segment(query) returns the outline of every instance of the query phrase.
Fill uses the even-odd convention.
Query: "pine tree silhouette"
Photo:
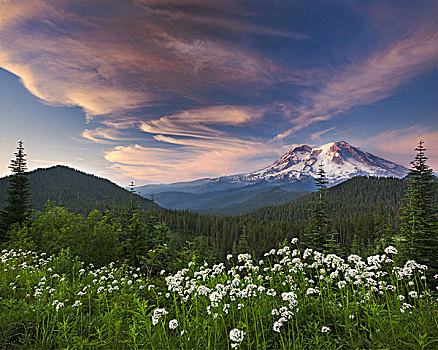
[[[9,182],[8,196],[6,200],[7,204],[5,208],[0,213],[0,242],[4,242],[7,238],[6,233],[12,224],[17,223],[23,223],[29,210],[28,199],[30,193],[29,190],[29,182],[26,176],[27,171],[26,160],[26,155],[24,152],[23,142],[20,140],[18,143],[17,152],[15,152],[15,159],[12,159],[9,168],[12,172]]]
[[[405,241],[405,253],[407,257],[428,266],[431,273],[438,273],[438,248],[437,225],[437,204],[434,200],[433,196],[436,186],[433,174],[433,170],[426,164],[427,157],[425,155],[426,150],[423,146],[423,141],[420,141],[416,149],[417,153],[415,159],[411,162],[412,168],[408,175],[408,185],[405,196],[406,204],[402,210],[400,231]]]

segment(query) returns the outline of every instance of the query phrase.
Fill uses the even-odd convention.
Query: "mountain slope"
[[[115,206],[119,206],[126,202],[130,197],[130,192],[122,188],[108,180],[101,178],[64,166],[59,165],[51,168],[37,169],[28,173],[28,177],[30,185],[30,193],[29,202],[34,210],[42,210],[48,200],[54,201],[57,205],[65,207],[71,211],[77,213],[87,214],[94,209],[102,210],[108,207]],[[0,209],[5,205],[9,183],[8,177],[0,178]],[[141,207],[147,209],[151,201],[140,196],[136,196]]]
[[[219,209],[247,201],[252,199],[244,196],[234,203],[228,202],[225,198],[221,199],[220,192],[245,190],[250,187],[260,190],[254,196],[259,193],[268,191],[275,187],[297,192],[314,190],[314,179],[317,175],[319,164],[323,164],[326,173],[329,187],[335,185],[356,176],[403,177],[408,173],[408,169],[404,167],[361,150],[348,144],[344,141],[332,142],[317,148],[312,148],[306,144],[292,149],[271,165],[260,170],[245,174],[232,175],[215,178],[169,184],[137,186],[137,192],[146,197],[154,194],[158,204],[168,208],[197,210],[220,213],[225,211],[219,210],[215,211],[206,203],[206,198],[215,199],[213,207]],[[257,207],[273,204],[268,202],[260,202]],[[240,207],[239,212],[245,211],[244,207]],[[260,201],[269,196],[261,196]]]
[[[331,214],[335,216],[352,217],[360,213],[374,210],[380,204],[384,206],[385,210],[389,211],[394,215],[402,203],[405,194],[406,186],[406,180],[395,178],[359,177],[355,177],[330,188],[327,189],[326,196],[330,204]],[[292,221],[298,221],[307,219],[310,215],[310,211],[315,194],[312,193],[287,203],[276,206],[272,206],[261,208],[246,215],[267,220]]]
[[[161,210],[158,215],[161,219],[188,241],[197,241],[205,249],[204,245],[212,249],[218,249],[219,256],[224,257],[238,244],[240,235],[245,231],[251,251],[255,251],[255,256],[259,256],[279,243],[297,236],[301,238],[308,229],[308,221],[310,214],[311,204],[314,194],[310,194],[281,205],[264,207],[247,214],[238,216],[218,215],[207,215],[185,211]],[[397,227],[396,215],[403,202],[406,185],[406,179],[368,177],[362,176],[353,178],[327,189],[327,197],[330,203],[330,209],[328,213],[332,221],[334,231],[340,233],[339,238],[348,253],[355,236],[364,243],[364,247],[369,247],[382,232],[390,217],[390,226]],[[434,199],[438,200],[438,190]]]
[[[293,191],[293,192],[282,189],[282,187],[275,187],[266,191],[259,193],[253,197],[243,202],[240,202],[223,207],[219,208],[211,208],[199,211],[202,213],[213,213],[229,215],[240,215],[248,213],[256,210],[259,208],[267,206],[279,205],[293,200],[304,196],[310,192],[306,191]]]
[[[257,195],[268,192],[272,189],[277,187],[268,186],[265,182],[245,186],[238,188],[233,188],[221,191],[215,191],[196,193],[172,191],[159,193],[154,196],[155,201],[164,208],[181,210],[188,209],[193,211],[197,211],[205,213],[221,213],[236,214],[245,212],[251,210],[239,210],[239,212],[227,211],[221,210],[222,208],[253,200]],[[280,186],[283,191],[287,191],[289,199],[280,201],[271,200],[266,196],[259,197],[259,200],[264,198],[266,199],[250,207],[254,210],[264,205],[277,204],[283,203],[297,197],[296,192],[302,193],[303,192],[308,193],[314,187],[304,186],[300,183]],[[147,194],[145,197],[150,198]]]
[[[307,178],[308,177],[316,178],[318,170],[320,164],[323,164],[329,185],[333,185],[341,182],[356,176],[403,177],[408,173],[409,169],[361,150],[348,144],[344,140],[336,143],[332,142],[314,149],[307,145],[303,145],[288,152],[270,166],[260,170],[243,176],[243,179],[249,181],[256,181],[262,178],[266,181],[289,181],[293,179]]]

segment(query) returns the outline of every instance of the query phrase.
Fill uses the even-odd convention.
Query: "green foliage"
[[[291,191],[285,190],[280,187],[276,187],[264,191],[255,195],[249,199],[245,201],[218,208],[217,206],[210,209],[197,210],[198,212],[205,213],[215,213],[227,215],[241,215],[249,213],[258,209],[258,208],[282,204],[303,196],[309,193],[309,191]],[[220,203],[221,198],[219,198],[219,204]]]
[[[10,168],[13,174],[9,179],[8,197],[6,199],[7,204],[0,213],[0,243],[1,243],[7,240],[6,233],[9,228],[14,224],[18,223],[19,224],[24,222],[28,214],[29,207],[28,203],[29,191],[29,183],[26,174],[27,169],[26,162],[26,154],[24,153],[23,142],[19,141],[17,149],[15,153],[15,159],[11,160]]]
[[[372,256],[365,260],[353,255],[346,260],[333,255],[326,255],[309,249],[304,251],[285,245],[264,255],[264,260],[257,263],[248,253],[232,257],[224,264],[208,265],[192,261],[174,274],[165,273],[149,280],[146,272],[127,266],[118,267],[112,264],[97,269],[73,259],[69,251],[65,250],[54,256],[21,251],[2,251],[0,264],[0,348],[56,348],[187,349],[200,348],[223,349],[239,348],[243,349],[387,348],[429,349],[438,346],[438,305],[434,292],[429,289],[421,266],[411,261],[399,267],[390,259],[396,252],[390,247],[385,255]],[[164,254],[158,253],[157,260],[168,255],[164,248]]]
[[[329,233],[331,221],[328,215],[329,209],[329,204],[326,198],[326,185],[328,182],[326,178],[322,163],[321,162],[317,175],[319,176],[315,180],[315,185],[317,189],[314,198],[315,198],[312,202],[311,215],[309,221],[309,231],[306,235],[306,243],[311,248],[322,251],[326,244],[329,238]]]
[[[240,237],[245,227],[249,250],[259,257],[266,251],[274,247],[285,239],[289,240],[294,237],[298,237],[304,241],[304,236],[308,231],[312,202],[316,200],[316,192],[280,206],[262,208],[252,213],[240,216],[203,215],[186,211],[156,210],[157,223],[165,223],[170,229],[167,234],[171,240],[172,249],[183,250],[187,241],[194,242],[194,248],[198,249],[204,259],[223,259],[238,245]],[[376,244],[382,237],[382,229],[389,215],[395,232],[393,239],[400,240],[397,236],[398,224],[396,216],[404,195],[405,180],[390,178],[357,177],[326,190],[326,199],[330,204],[331,232],[338,232],[337,240],[343,251],[367,254],[373,252]],[[58,205],[63,204],[69,211],[87,216],[94,209],[104,212],[109,209],[114,217],[132,218],[129,213],[121,215],[124,203],[129,203],[132,197],[138,209],[148,209],[151,202],[117,186],[109,181],[62,166],[48,169],[42,169],[29,173],[31,192],[30,202],[38,210],[42,211],[48,198],[55,199]],[[7,179],[0,179],[0,202],[6,190]],[[129,223],[125,220],[122,224],[129,228]],[[144,214],[140,214],[139,221],[144,220]],[[435,203],[438,197],[435,191],[434,199]],[[131,230],[136,222],[132,222]]]
[[[415,159],[411,162],[412,168],[408,175],[408,184],[405,197],[406,204],[402,209],[402,213],[400,217],[401,224],[400,229],[404,242],[403,246],[405,249],[406,256],[429,266],[433,274],[438,272],[438,235],[437,237],[438,209],[434,195],[437,186],[434,180],[433,171],[426,163],[425,149],[422,140],[416,149],[417,153]]]
[[[200,247],[200,251],[207,252],[202,258],[215,257],[222,260],[238,246],[240,237],[245,230],[247,235],[247,243],[251,252],[254,252],[255,256],[261,257],[265,251],[275,247],[285,239],[289,240],[297,236],[297,232],[300,231],[297,223],[284,222],[265,220],[261,220],[247,216],[237,216],[237,217],[214,215],[204,215],[187,211],[180,211],[162,210],[156,212],[160,222],[166,223],[171,230],[170,234],[176,236],[183,242],[189,241],[194,243],[196,247]]]
[[[237,245],[235,244],[233,247],[232,253],[235,254],[242,254],[247,252],[251,250],[250,249],[248,242],[248,236],[246,228],[244,225],[242,234],[239,237]]]
[[[9,248],[35,247],[39,251],[45,252],[49,254],[55,254],[60,252],[61,250],[69,248],[72,255],[80,257],[82,261],[100,266],[109,263],[118,259],[120,255],[119,240],[120,225],[112,221],[109,214],[103,214],[97,211],[93,211],[86,218],[79,214],[74,214],[70,213],[64,208],[57,207],[49,202],[42,213],[36,214],[34,220],[21,225],[17,225],[12,228],[9,233],[10,237]]]
[[[38,169],[27,173],[29,184],[30,193],[28,203],[37,211],[43,211],[44,207],[48,200],[52,201],[58,206],[67,208],[69,211],[78,214],[87,215],[94,210],[104,211],[110,209],[118,209],[130,200],[130,192],[120,187],[108,180],[67,167],[58,165],[54,167],[42,169]],[[6,202],[8,183],[10,177],[0,178],[0,210]],[[136,194],[134,196],[141,209],[148,210],[151,201]]]
[[[102,213],[96,210],[85,217],[80,214],[69,213],[66,209],[55,206],[48,202],[43,212],[35,214],[33,221],[30,217],[25,223],[13,225],[9,233],[10,240],[6,246],[10,249],[18,249],[35,250],[52,254],[56,254],[68,248],[72,256],[76,256],[86,263],[96,266],[101,266],[118,261],[134,266],[143,266],[148,260],[153,249],[166,243],[169,237],[169,230],[167,226],[158,222],[153,210],[147,212],[139,209],[134,209],[127,207],[119,212],[109,211]],[[170,265],[162,263],[166,268]]]
[[[190,241],[200,245],[205,257],[209,255],[208,250],[219,259],[223,259],[237,247],[241,235],[245,227],[249,249],[258,259],[268,250],[277,246],[279,242],[297,237],[304,241],[304,236],[308,231],[310,215],[313,203],[317,198],[317,192],[284,205],[262,208],[250,214],[239,216],[203,215],[186,211],[178,211],[166,210],[157,211],[159,221],[167,224],[171,230],[171,234],[180,237],[181,242]],[[368,254],[374,251],[376,242],[382,237],[384,228],[389,216],[394,231],[397,227],[396,214],[402,203],[405,181],[401,179],[389,178],[357,177],[326,190],[325,196],[330,205],[329,215],[331,222],[329,233],[339,233],[333,242],[345,252]]]
[[[402,206],[407,179],[366,177],[356,177],[326,190],[326,198],[330,205],[331,210],[329,215],[332,222],[332,230],[339,233],[338,240],[343,251],[364,254],[372,253],[375,249],[375,245],[381,238],[385,227],[389,236],[385,238],[394,242],[399,241],[397,214]],[[260,220],[276,220],[294,225],[296,234],[301,237],[309,222],[312,206],[312,202],[316,200],[317,192],[279,206],[262,208],[247,215]],[[438,205],[438,193],[436,189],[432,194],[432,202],[436,209]],[[433,182],[437,182],[436,177]],[[390,222],[388,225],[388,217]]]

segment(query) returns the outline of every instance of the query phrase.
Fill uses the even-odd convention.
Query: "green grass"
[[[313,251],[285,247],[265,254],[264,260],[255,263],[247,253],[230,258],[226,262],[212,266],[192,262],[186,268],[172,275],[163,272],[162,277],[148,282],[140,271],[125,266],[117,267],[113,265],[96,269],[71,258],[68,253],[50,257],[30,252],[3,251],[0,264],[0,343],[2,348],[124,348],[128,349],[199,348],[227,349],[234,348],[313,348],[388,348],[425,349],[438,347],[437,303],[436,296],[428,287],[424,275],[424,267],[410,261],[398,268],[392,260],[392,253],[362,259],[356,255],[344,260],[334,255],[325,255]]]

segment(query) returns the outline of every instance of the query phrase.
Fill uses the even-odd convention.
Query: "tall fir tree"
[[[395,234],[394,223],[393,225],[391,214],[387,214],[385,221],[383,221],[382,225],[377,227],[379,235],[375,241],[373,252],[375,254],[381,254],[387,246],[398,246],[397,239],[399,237]]]
[[[323,251],[329,235],[330,219],[328,215],[329,204],[326,198],[326,186],[328,182],[325,173],[322,162],[317,173],[318,177],[314,179],[317,190],[315,195],[316,197],[312,203],[309,231],[306,238],[306,242],[308,246],[319,251]]]
[[[9,168],[12,172],[12,175],[9,180],[8,196],[6,200],[7,204],[4,209],[0,213],[0,241],[4,242],[7,238],[6,233],[13,223],[23,223],[27,216],[29,210],[28,199],[30,193],[29,190],[29,182],[26,175],[27,174],[26,155],[24,152],[23,142],[20,140],[18,143],[17,152],[14,153],[15,158],[11,160]]]
[[[438,273],[438,248],[437,225],[437,204],[434,198],[434,193],[436,189],[436,182],[434,181],[433,170],[425,163],[428,158],[424,155],[426,150],[423,146],[423,141],[420,141],[416,149],[417,153],[415,159],[411,162],[412,168],[408,175],[408,185],[405,196],[406,203],[402,210],[402,214],[400,218],[400,231],[405,243],[405,253],[409,259],[413,259],[420,263],[427,265],[432,274]]]
[[[238,241],[237,245],[235,245],[234,244],[232,253],[235,255],[237,254],[241,254],[250,253],[250,249],[248,241],[248,235],[246,226],[244,226],[243,229],[242,233],[238,239]]]

